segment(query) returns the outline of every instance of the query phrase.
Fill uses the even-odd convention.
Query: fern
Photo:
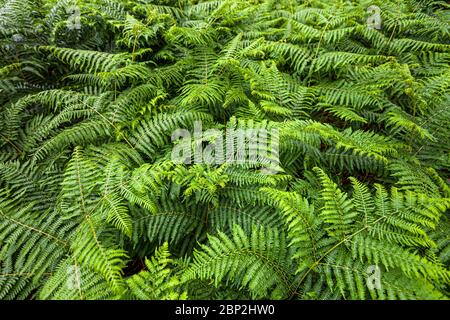
[[[0,299],[147,299],[449,299],[450,125],[449,69],[450,57],[449,6],[442,1],[403,0],[375,1],[331,1],[158,0],[152,1],[88,0],[0,0]],[[367,26],[369,5],[380,6],[382,23],[378,30]],[[265,135],[227,141],[226,137],[245,130],[264,131]],[[172,158],[175,147],[185,147],[192,152],[179,161]],[[76,5],[82,15],[74,28],[69,7]],[[183,129],[188,138],[172,142],[176,130]],[[369,284],[374,269],[380,275],[377,287]],[[255,158],[248,150],[260,152]],[[202,134],[194,133],[201,124]]]

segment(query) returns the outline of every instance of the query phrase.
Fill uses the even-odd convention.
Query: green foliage
[[[382,1],[198,0],[131,1],[125,0],[0,0],[0,299],[448,299],[450,295],[450,94],[450,40],[449,7],[442,1],[396,0]],[[179,163],[170,159],[176,142],[170,138],[176,129],[192,131],[199,121],[205,130],[265,129],[280,140],[276,153],[259,157],[257,163]],[[375,5],[381,8],[382,29],[368,28],[368,6]],[[192,148],[217,141],[218,135],[209,134],[191,141]],[[280,157],[272,173],[260,169],[274,154]],[[71,9],[75,4],[80,9],[79,25],[74,28]],[[370,286],[371,270],[379,270],[379,286]],[[237,141],[225,148],[243,148]]]

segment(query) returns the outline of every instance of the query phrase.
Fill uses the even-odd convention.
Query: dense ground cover
[[[220,0],[216,1],[172,0],[0,0],[0,299],[443,299],[449,297],[450,119],[450,50],[449,5],[442,1],[393,0],[369,1]],[[248,140],[227,142],[219,137],[238,129],[268,133],[267,140],[257,137],[264,155],[251,159],[247,153],[241,161],[219,161],[217,147],[226,144],[222,151],[243,150]],[[174,148],[201,150],[200,158],[182,163],[174,160]],[[177,128],[193,132],[200,124],[204,133],[189,140],[171,141]],[[216,161],[208,161],[205,156],[209,146]]]

